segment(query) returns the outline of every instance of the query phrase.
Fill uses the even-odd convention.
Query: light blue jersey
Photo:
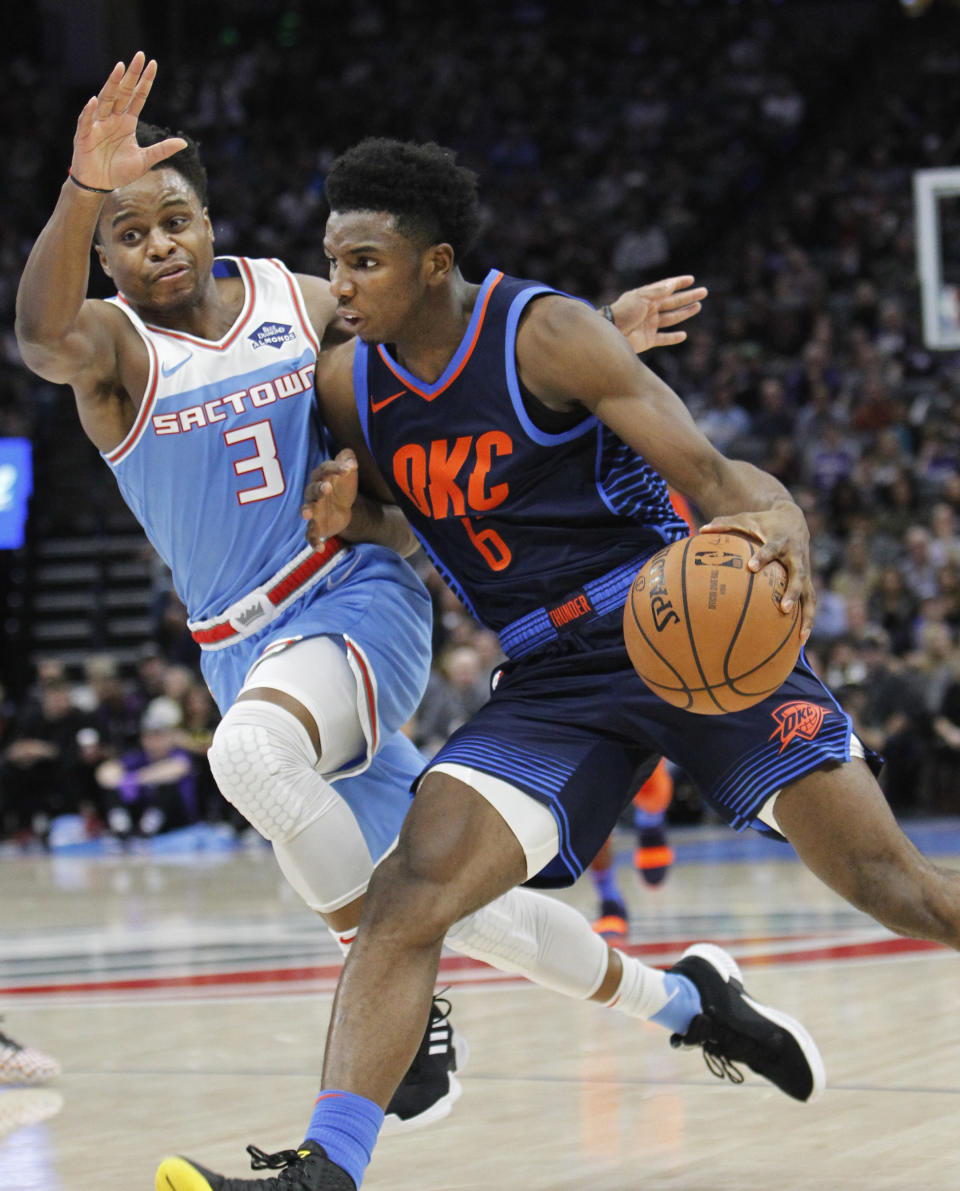
[[[125,499],[170,570],[192,626],[219,623],[231,608],[249,609],[251,592],[269,586],[305,552],[302,496],[310,471],[329,456],[316,415],[313,381],[319,345],[296,279],[280,261],[222,257],[214,263],[214,277],[240,277],[246,297],[235,323],[218,342],[144,323],[122,297],[114,298],[148,347],[149,371],[145,394],[133,429],[113,451],[104,454]],[[429,596],[411,567],[391,550],[364,544],[337,553],[309,586],[284,599],[275,616],[257,632],[244,628],[202,653],[203,674],[222,712],[234,701],[251,667],[266,650],[276,650],[307,636],[329,635],[339,638],[358,676],[358,692],[369,715],[361,715],[368,743],[368,757],[339,776],[338,790],[354,811],[375,858],[395,835],[407,806],[409,785],[424,761],[398,732],[418,707],[429,673],[432,611]]]
[[[278,261],[226,258],[216,261],[214,276],[237,276],[245,283],[246,297],[236,322],[220,340],[210,341],[144,323],[121,297],[113,299],[130,319],[147,346],[150,369],[145,393],[134,427],[116,449],[104,455],[127,502],[170,571],[192,621],[212,617],[281,568],[304,546],[300,507],[308,472],[325,457],[316,421],[313,382],[318,346],[296,278]]]

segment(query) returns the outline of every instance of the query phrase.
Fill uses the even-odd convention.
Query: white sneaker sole
[[[810,1067],[813,1078],[813,1091],[804,1103],[811,1103],[817,1099],[826,1087],[826,1076],[824,1063],[818,1047],[810,1034],[800,1022],[783,1012],[758,1002],[744,992],[745,1001],[758,1012],[786,1030],[796,1039]],[[701,942],[690,947],[684,952],[684,956],[698,956],[710,964],[728,981],[734,979],[743,985],[742,973],[733,957],[717,945]]]
[[[454,1029],[452,1039],[456,1061],[455,1072],[449,1074],[448,1093],[436,1101],[426,1110],[413,1117],[404,1120],[394,1114],[385,1116],[380,1136],[397,1136],[410,1133],[433,1124],[447,1117],[462,1094],[463,1089],[457,1076],[464,1068],[469,1058],[469,1048],[465,1038]]]

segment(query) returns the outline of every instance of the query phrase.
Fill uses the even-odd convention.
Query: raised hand
[[[88,100],[79,117],[75,135],[71,176],[86,189],[109,191],[133,182],[156,164],[186,147],[186,141],[179,137],[172,137],[150,147],[139,147],[135,135],[139,116],[150,92],[157,69],[156,60],[145,61],[144,53],[138,51],[127,67],[121,61],[116,64],[98,95]]]
[[[683,342],[687,336],[685,331],[666,330],[698,314],[703,300],[708,294],[704,286],[694,287],[693,275],[681,275],[632,289],[621,295],[610,305],[615,324],[638,354],[658,346],[668,346]]]

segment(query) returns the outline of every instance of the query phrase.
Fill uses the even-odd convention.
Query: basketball
[[[627,652],[639,676],[653,692],[672,705],[698,714],[715,715],[744,710],[778,689],[794,667],[800,651],[800,603],[788,616],[780,611],[780,601],[786,589],[787,571],[776,561],[753,573],[746,564],[760,546],[747,536],[732,533],[696,534],[671,545],[650,557],[635,577],[624,611],[624,635]]]

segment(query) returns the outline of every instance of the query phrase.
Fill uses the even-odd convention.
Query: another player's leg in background
[[[589,866],[589,875],[599,901],[599,914],[592,924],[592,929],[610,943],[625,942],[628,930],[628,921],[626,905],[617,884],[615,873],[615,861],[612,836],[611,834]]]
[[[673,797],[674,779],[669,762],[662,757],[657,766],[637,792],[633,801],[633,820],[637,841],[633,862],[640,878],[647,886],[658,886],[664,881],[674,861],[674,854],[667,835],[667,812]]]
[[[632,862],[643,884],[656,887],[663,882],[675,858],[667,837],[666,816],[673,794],[674,782],[667,761],[662,757],[654,770],[639,784],[630,806],[630,814],[637,841]],[[628,910],[616,879],[616,858],[611,835],[590,864],[589,875],[599,900],[599,915],[593,923],[593,929],[611,943],[624,942],[628,933]]]

